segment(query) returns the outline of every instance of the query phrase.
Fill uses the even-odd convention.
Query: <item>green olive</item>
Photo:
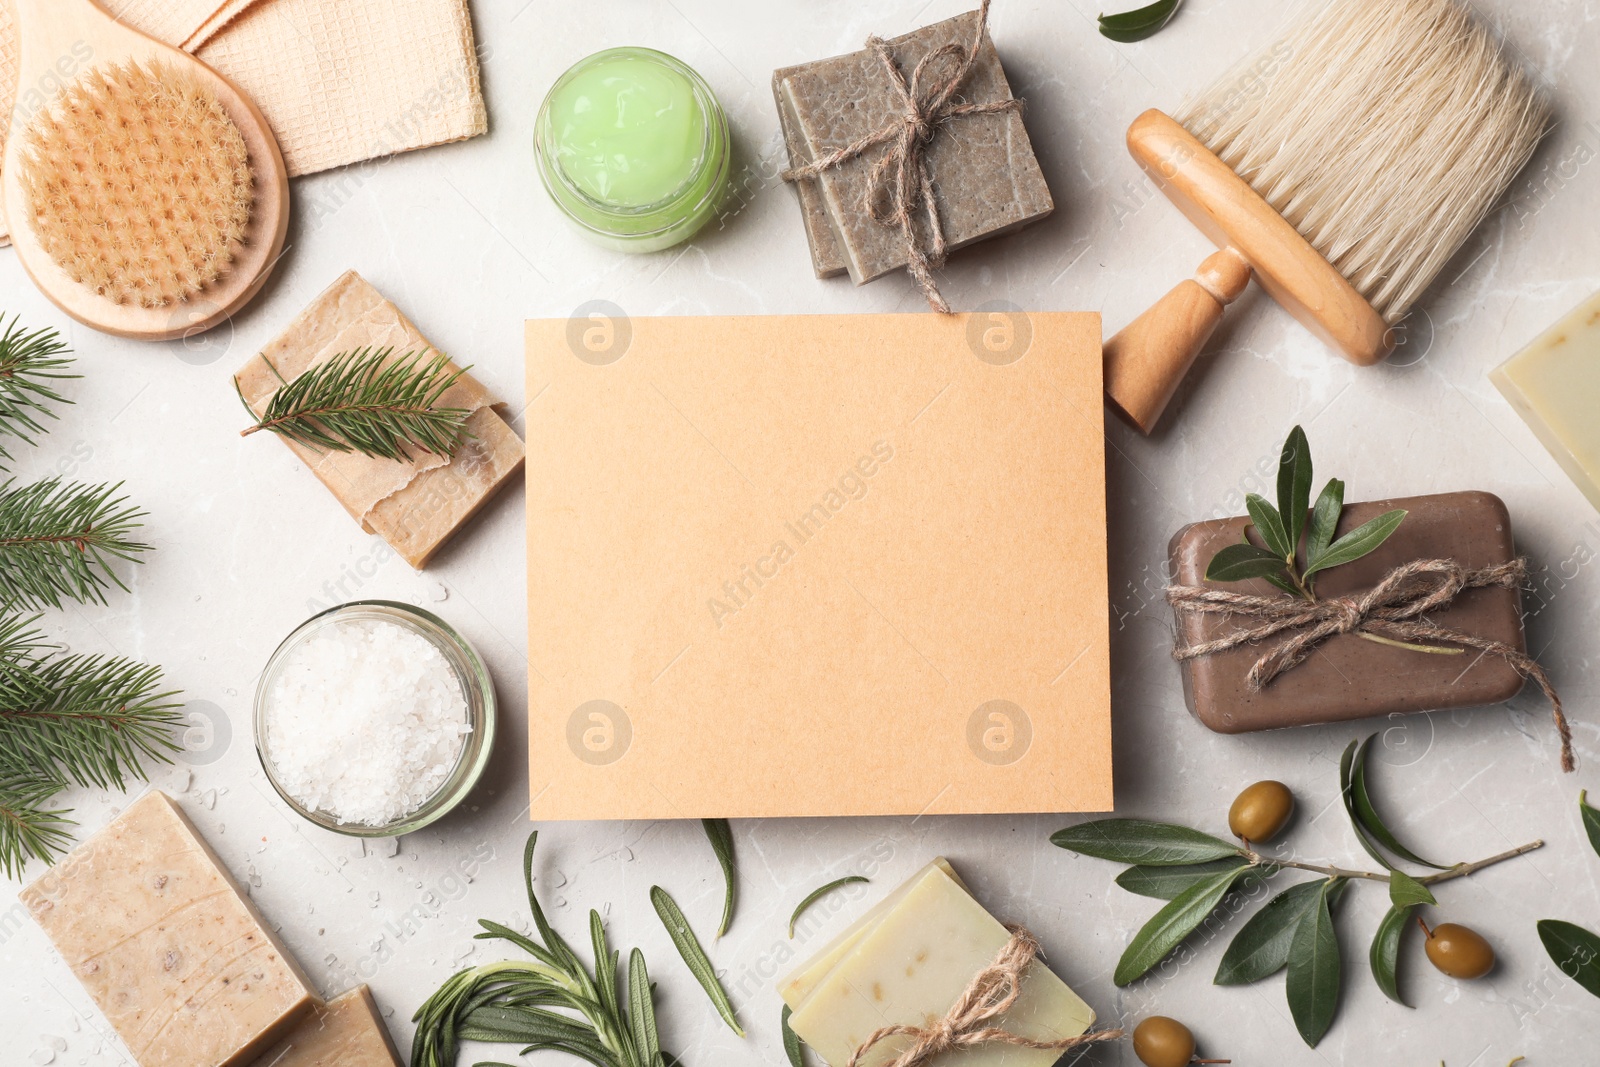
[[[1229,812],[1229,826],[1234,835],[1251,843],[1263,843],[1271,840],[1283,830],[1293,815],[1295,804],[1293,795],[1286,785],[1273,779],[1255,783],[1242,791],[1234,801]]]
[[[1169,1017],[1153,1016],[1143,1020],[1134,1030],[1132,1041],[1135,1054],[1146,1067],[1185,1067],[1193,1060],[1195,1053],[1195,1040],[1192,1033],[1185,1025]]]
[[[1493,949],[1482,936],[1470,928],[1454,923],[1441,924],[1430,930],[1419,920],[1426,935],[1425,950],[1429,959],[1439,971],[1450,977],[1461,979],[1475,979],[1487,974],[1494,968],[1496,956]]]

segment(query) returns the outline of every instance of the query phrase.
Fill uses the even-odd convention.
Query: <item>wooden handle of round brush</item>
[[[1237,250],[1227,247],[1204,260],[1194,278],[1183,282],[1103,345],[1105,393],[1115,412],[1141,433],[1150,434],[1177,388],[1221,320],[1225,308],[1240,296],[1252,278],[1251,266]]]

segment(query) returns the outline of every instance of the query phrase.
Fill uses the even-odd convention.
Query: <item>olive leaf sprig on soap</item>
[[[1336,538],[1344,503],[1345,482],[1331,478],[1312,505],[1313,466],[1308,441],[1302,428],[1296,425],[1283,445],[1277,478],[1277,507],[1258,494],[1247,494],[1246,505],[1252,523],[1245,528],[1243,540],[1218,551],[1206,567],[1205,578],[1210,581],[1233,582],[1261,578],[1290,595],[1315,603],[1317,575],[1367,556],[1381,546],[1400,526],[1408,514],[1403,508],[1387,512]],[[1373,642],[1432,654],[1459,655],[1463,649],[1405,642],[1359,630],[1354,635]],[[1262,543],[1251,540],[1252,530]]]
[[[439,406],[444,394],[471,368],[453,369],[443,354],[410,353],[395,360],[393,349],[364,348],[336,355],[281,386],[258,415],[240,391],[240,399],[256,423],[240,436],[269,431],[316,450],[360,453],[380,459],[410,461],[410,447],[443,456],[453,455],[466,433],[466,423],[472,412],[466,408]]]
[[[1369,786],[1366,757],[1373,737],[1347,747],[1339,766],[1341,795],[1358,843],[1383,869],[1375,872],[1260,853],[1257,846],[1281,833],[1293,811],[1293,798],[1279,782],[1259,783],[1242,793],[1230,813],[1230,827],[1239,838],[1237,844],[1182,825],[1131,819],[1097,820],[1059,831],[1050,840],[1059,847],[1084,855],[1131,864],[1115,881],[1127,891],[1168,901],[1133,937],[1115,969],[1114,980],[1121,987],[1138,980],[1167,958],[1230,897],[1252,899],[1263,892],[1267,880],[1288,869],[1312,872],[1320,878],[1291,886],[1268,901],[1239,929],[1224,954],[1213,981],[1220,986],[1255,983],[1286,969],[1286,994],[1290,1012],[1304,1041],[1313,1048],[1332,1026],[1341,994],[1341,968],[1335,922],[1338,901],[1352,884],[1386,882],[1392,905],[1373,938],[1368,963],[1376,984],[1390,998],[1403,1004],[1396,977],[1401,940],[1420,906],[1437,904],[1431,888],[1540,848],[1540,840],[1473,862],[1444,866],[1425,860],[1401,843],[1375,809]],[[1474,932],[1447,923],[1426,931],[1428,958],[1447,974],[1473,978],[1493,964],[1493,952]],[[1406,873],[1399,861],[1431,869],[1426,873]]]
[[[1561,920],[1547,919],[1537,922],[1537,932],[1550,958],[1562,972],[1596,997],[1600,997],[1600,934],[1573,923]],[[1600,855],[1600,810],[1588,804],[1587,793],[1582,792],[1579,799],[1579,813],[1588,839],[1596,853]]]
[[[1108,39],[1122,43],[1134,43],[1145,39],[1160,31],[1172,19],[1182,0],[1155,0],[1157,1],[1139,9],[1109,15],[1101,14],[1098,18],[1099,32]]]

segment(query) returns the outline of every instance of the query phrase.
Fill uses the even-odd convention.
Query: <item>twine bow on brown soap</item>
[[[889,1037],[911,1037],[913,1043],[883,1067],[925,1067],[942,1053],[996,1043],[1031,1049],[1062,1051],[1085,1044],[1123,1037],[1122,1030],[1101,1031],[1054,1041],[1038,1041],[1008,1031],[993,1024],[1018,1002],[1025,973],[1038,954],[1040,945],[1026,929],[1009,925],[1010,939],[992,963],[980,971],[944,1017],[922,1026],[890,1025],[873,1032],[851,1056],[846,1067],[857,1067],[870,1050]]]
[[[1166,597],[1178,613],[1238,615],[1263,621],[1216,639],[1174,649],[1174,657],[1183,662],[1286,634],[1290,635],[1260,656],[1249,671],[1246,684],[1256,693],[1277,677],[1304,662],[1323,642],[1338,634],[1364,634],[1395,641],[1431,641],[1466,647],[1501,659],[1524,677],[1536,683],[1550,702],[1561,743],[1561,766],[1567,773],[1575,769],[1571,732],[1558,695],[1545,671],[1532,657],[1503,643],[1437,625],[1424,617],[1430,612],[1447,607],[1465,590],[1491,587],[1516,588],[1527,579],[1526,562],[1522,559],[1471,571],[1451,559],[1418,560],[1392,569],[1375,587],[1361,594],[1310,601],[1288,596],[1255,596],[1200,586],[1170,586]]]
[[[973,40],[967,48],[951,43],[928,53],[915,66],[908,80],[884,40],[873,34],[866,45],[882,60],[902,114],[880,129],[782,175],[786,182],[812,178],[882,145],[888,148],[871,169],[865,196],[865,208],[874,221],[899,227],[905,238],[908,261],[907,269],[936,312],[951,313],[930,271],[944,263],[948,249],[924,152],[944,122],[957,117],[1021,110],[1022,101],[1015,99],[985,103],[957,103],[953,101],[975,67],[985,38],[990,0],[982,0]],[[918,213],[925,215],[932,240],[925,250],[914,220]],[[934,79],[935,66],[956,57],[960,63],[942,80]]]

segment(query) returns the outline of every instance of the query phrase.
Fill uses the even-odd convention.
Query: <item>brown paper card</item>
[[[1105,811],[1112,803],[1100,316],[1094,314],[1001,314],[545,320],[527,324],[528,518],[531,815],[535,820]]]

